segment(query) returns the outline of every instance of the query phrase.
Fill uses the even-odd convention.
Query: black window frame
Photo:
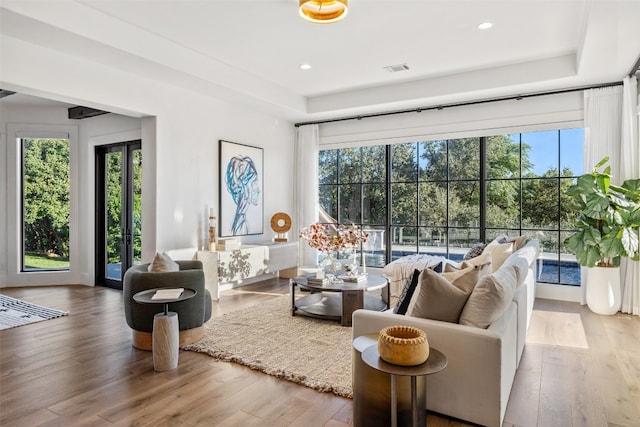
[[[538,274],[538,282],[560,285],[580,286],[580,278],[577,282],[563,281],[562,274],[563,263],[569,263],[574,269],[578,262],[563,259],[562,245],[563,233],[568,234],[572,229],[563,227],[561,193],[562,180],[574,180],[577,176],[563,176],[561,155],[562,149],[561,132],[567,129],[552,129],[544,132],[557,132],[558,143],[556,157],[558,165],[557,176],[523,176],[522,163],[522,135],[531,132],[516,132],[503,135],[508,136],[518,135],[520,170],[518,176],[503,178],[489,178],[489,166],[487,162],[488,139],[495,135],[478,136],[479,179],[451,179],[450,173],[449,147],[451,142],[467,138],[452,138],[439,141],[446,141],[447,149],[447,179],[421,181],[420,172],[420,144],[435,141],[416,141],[403,144],[416,144],[416,166],[415,181],[410,181],[416,185],[416,225],[407,225],[407,227],[415,227],[416,240],[414,253],[425,253],[420,250],[420,228],[428,228],[420,225],[420,207],[419,190],[421,182],[445,184],[447,189],[446,221],[443,226],[447,240],[445,244],[446,253],[440,255],[452,257],[449,237],[452,230],[470,230],[475,228],[451,226],[449,219],[449,190],[451,183],[468,182],[478,183],[480,188],[479,201],[479,215],[478,240],[488,242],[500,231],[512,232],[515,236],[524,234],[533,237],[541,232],[554,235],[558,246],[553,259],[545,252],[543,262],[557,262],[555,280],[548,280]],[[341,196],[340,186],[345,185],[360,185],[360,195],[364,185],[372,184],[363,182],[363,164],[361,155],[360,170],[361,182],[348,184],[340,182],[341,160],[341,149],[320,150],[323,152],[337,152],[335,156],[335,181],[330,183],[324,182],[318,183],[321,195],[323,187],[332,186],[337,195],[336,200],[337,223],[353,223],[365,228],[383,228],[385,237],[384,264],[406,254],[402,253],[395,257],[393,253],[392,229],[399,224],[393,224],[392,201],[392,186],[398,182],[393,180],[393,161],[392,156],[393,148],[399,144],[381,144],[373,147],[385,147],[385,174],[386,224],[369,224],[364,221],[363,198],[360,198],[360,214],[357,221],[340,217],[341,207]],[[556,180],[558,192],[557,200],[558,218],[554,228],[530,227],[523,223],[523,186],[536,180]],[[487,185],[497,181],[518,181],[519,210],[517,227],[506,227],[488,226],[487,217]],[[349,147],[348,150],[361,149],[368,147]],[[323,159],[322,154],[319,159]]]

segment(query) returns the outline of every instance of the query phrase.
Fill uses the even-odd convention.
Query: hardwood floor
[[[232,363],[220,362],[200,353],[181,351],[178,370],[154,373],[151,353],[134,349],[131,345],[131,333],[124,320],[121,292],[107,288],[75,286],[0,289],[3,294],[53,308],[70,311],[69,316],[7,330],[0,331],[0,426],[321,426],[334,427],[352,425],[351,400],[319,392],[257,372]],[[537,300],[526,348],[511,394],[504,425],[508,427],[640,426],[640,317],[627,315],[600,316],[577,304],[547,300]],[[220,303],[214,303],[214,316],[256,304],[288,291],[288,281],[274,279],[224,293]],[[429,413],[428,426],[467,426],[459,421]]]

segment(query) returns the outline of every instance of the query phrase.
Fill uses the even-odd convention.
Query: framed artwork
[[[263,148],[256,147],[220,140],[219,145],[220,179],[219,199],[219,229],[220,237],[228,237],[259,234],[263,234],[263,183],[264,179]]]

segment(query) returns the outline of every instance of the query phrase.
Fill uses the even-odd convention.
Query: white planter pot
[[[587,279],[586,298],[588,307],[596,314],[611,315],[619,311],[621,303],[621,288],[620,271],[619,267],[595,267],[587,269]]]

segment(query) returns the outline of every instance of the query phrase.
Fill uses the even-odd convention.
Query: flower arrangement
[[[307,241],[310,247],[314,248],[322,252],[338,252],[347,249],[356,248],[359,243],[365,243],[369,235],[354,224],[334,226],[328,224],[314,223],[300,230],[299,236]]]

